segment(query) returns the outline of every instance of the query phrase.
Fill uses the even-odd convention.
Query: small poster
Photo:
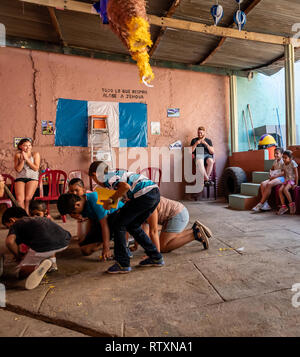
[[[151,122],[151,134],[154,135],[160,135],[160,122]]]
[[[23,137],[14,137],[14,144],[13,142],[14,148],[18,148],[17,147],[21,139],[23,139]]]
[[[52,121],[46,121],[42,120],[42,134],[45,135],[53,135],[54,133],[54,125]]]
[[[180,109],[178,108],[171,108],[167,109],[167,117],[180,117]]]

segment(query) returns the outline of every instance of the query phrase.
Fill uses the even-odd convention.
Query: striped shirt
[[[150,180],[150,179],[143,175],[132,172],[128,172],[124,170],[114,171],[108,172],[105,176],[104,185],[108,188],[116,190],[119,182],[125,182],[129,184],[130,188],[127,194],[127,198],[130,199],[139,197],[149,192],[154,188],[158,188],[157,184]]]

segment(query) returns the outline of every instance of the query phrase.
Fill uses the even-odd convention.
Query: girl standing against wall
[[[14,158],[14,166],[17,173],[15,183],[15,192],[16,198],[20,206],[26,210],[27,214],[29,214],[29,204],[38,186],[39,173],[40,161],[40,154],[37,152],[32,153],[32,145],[30,139],[24,138],[19,142],[18,146],[18,150]]]

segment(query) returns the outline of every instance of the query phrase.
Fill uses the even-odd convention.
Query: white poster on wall
[[[95,115],[103,115],[107,116],[107,120],[108,124],[110,137],[111,141],[111,147],[118,147],[120,146],[119,141],[119,103],[109,102],[88,101],[88,116]]]

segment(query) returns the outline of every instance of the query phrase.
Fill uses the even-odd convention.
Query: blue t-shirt
[[[97,204],[98,198],[98,193],[96,192],[86,193],[86,202],[84,208],[82,212],[82,216],[85,217],[95,220],[99,220],[103,219],[107,215],[112,213],[118,209],[124,206],[124,202],[120,202],[119,201],[117,209],[113,209],[107,210],[103,208],[103,205]]]
[[[122,170],[113,171],[109,172],[105,175],[104,186],[111,189],[117,189],[118,182],[126,182],[131,186],[127,194],[128,199],[136,198],[145,194],[150,191],[154,188],[158,188],[157,184],[150,180],[150,179],[143,175],[125,171]]]

